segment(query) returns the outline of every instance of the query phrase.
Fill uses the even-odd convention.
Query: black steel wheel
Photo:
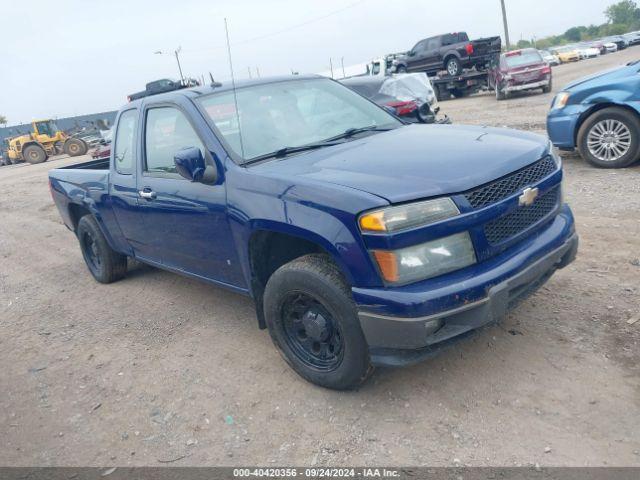
[[[339,326],[334,320],[331,314],[317,299],[306,293],[298,291],[292,291],[283,299],[281,317],[286,340],[289,346],[303,362],[312,368],[322,371],[331,371],[339,366],[344,352],[344,340]]]
[[[127,257],[113,250],[107,242],[95,219],[90,215],[85,215],[79,220],[76,233],[85,262],[90,272],[97,281],[101,283],[110,283],[120,279],[126,275],[127,267]]]
[[[264,308],[265,320],[274,344],[288,364],[301,376],[307,380],[323,387],[342,390],[357,387],[367,379],[374,369],[370,363],[368,346],[361,328],[350,289],[337,265],[327,255],[311,254],[296,259],[282,266],[272,274],[267,283],[264,294]]]

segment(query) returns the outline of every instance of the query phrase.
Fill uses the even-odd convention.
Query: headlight
[[[560,109],[564,107],[567,103],[569,99],[570,95],[570,93],[566,92],[561,92],[555,97],[552,109]]]
[[[476,263],[475,252],[468,232],[463,232],[421,244],[392,251],[376,250],[372,252],[385,282],[396,284],[405,284],[441,275]]]
[[[383,232],[390,233],[426,225],[435,222],[458,215],[460,213],[453,201],[449,198],[438,199],[387,208],[367,213],[361,216],[359,220],[360,229],[364,232],[371,232],[378,233]]]

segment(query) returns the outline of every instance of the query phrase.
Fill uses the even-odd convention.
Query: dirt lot
[[[317,388],[299,379],[278,356],[266,332],[257,329],[251,302],[246,298],[156,269],[137,266],[124,281],[106,286],[95,283],[86,269],[73,235],[62,226],[46,186],[47,170],[75,162],[65,158],[36,166],[18,165],[0,169],[0,465],[163,465],[261,464],[266,465],[451,465],[458,462],[470,465],[640,465],[640,322],[629,326],[627,320],[640,312],[640,166],[620,171],[596,170],[572,155],[565,158],[567,198],[574,210],[582,244],[577,262],[555,275],[540,292],[522,305],[500,325],[426,363],[400,370],[381,369],[359,392],[340,393]],[[498,103],[491,94],[442,103],[454,122],[507,126],[544,132],[544,120],[552,95],[531,94]],[[556,89],[573,79],[640,56],[639,48],[554,69]]]

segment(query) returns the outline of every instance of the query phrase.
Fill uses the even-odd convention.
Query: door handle
[[[139,191],[139,196],[142,198],[149,200],[155,199],[158,196],[155,192],[148,188]]]

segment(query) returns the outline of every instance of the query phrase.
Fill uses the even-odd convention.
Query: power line
[[[368,0],[359,0],[337,10],[335,10],[321,16],[316,17],[297,24],[291,25],[283,29],[258,36],[235,42],[231,45],[236,46],[261,40],[282,34],[317,22],[355,7],[363,3]],[[216,46],[210,47],[204,49],[188,50],[183,50],[183,52],[193,53],[198,52],[204,52],[226,48],[225,44]]]

